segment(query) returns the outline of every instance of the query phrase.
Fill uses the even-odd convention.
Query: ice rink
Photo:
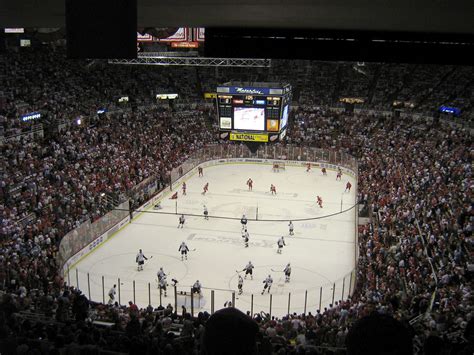
[[[204,177],[192,173],[186,180],[188,194],[184,197],[179,186],[161,199],[162,210],[156,211],[152,208],[141,214],[106,242],[78,263],[69,273],[70,283],[77,286],[96,301],[108,300],[107,291],[116,283],[120,288],[120,304],[135,300],[139,306],[176,304],[171,280],[176,278],[178,292],[189,291],[194,281],[199,280],[203,286],[202,295],[193,301],[194,311],[211,310],[211,290],[214,290],[215,309],[221,309],[235,291],[235,306],[243,311],[270,312],[277,316],[285,315],[288,311],[301,313],[305,310],[315,312],[321,302],[322,308],[331,303],[334,292],[335,301],[347,297],[354,281],[350,276],[355,264],[355,209],[329,217],[320,218],[353,207],[357,191],[344,192],[347,183],[357,186],[353,178],[345,174],[336,182],[336,172],[330,169],[325,177],[318,167],[307,173],[304,167],[287,165],[285,170],[277,173],[267,164],[232,163],[204,168]],[[244,280],[243,295],[237,295],[237,271],[241,271],[250,260],[255,266],[253,279]],[[160,295],[156,281],[156,273],[161,266],[168,275],[168,295]],[[240,216],[245,213],[248,218],[249,247],[245,248],[241,232]],[[135,257],[140,247],[148,258],[143,271],[138,272]],[[270,294],[261,295],[264,278],[270,274],[274,281]],[[178,248],[184,240],[191,250],[186,261],[182,261]],[[289,261],[292,267],[291,282],[285,283],[282,270]],[[178,216],[172,213],[177,212],[197,216],[187,216],[184,228],[178,229]],[[190,310],[190,296],[177,295],[178,307],[184,305]],[[285,236],[286,245],[281,254],[277,253],[277,238]],[[288,220],[294,220],[295,235],[288,236]],[[205,220],[202,216],[204,204],[209,209],[210,220]],[[254,182],[253,191],[248,191],[246,182],[250,177]],[[314,202],[318,194],[323,200],[323,209]],[[276,185],[277,195],[270,195],[270,184]],[[202,195],[203,185],[209,182],[209,193]],[[177,200],[169,199],[176,190],[179,196]]]

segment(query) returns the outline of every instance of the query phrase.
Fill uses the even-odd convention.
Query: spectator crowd
[[[0,287],[3,293],[0,303],[0,348],[2,353],[40,353],[97,352],[101,349],[115,352],[176,354],[211,353],[205,333],[216,327],[206,311],[193,318],[186,309],[176,310],[172,306],[141,309],[135,306],[93,304],[79,290],[66,286],[59,272],[56,258],[61,237],[87,220],[96,220],[111,209],[103,195],[130,193],[136,185],[150,178],[164,186],[172,169],[183,163],[192,152],[218,141],[218,131],[208,118],[212,111],[199,105],[175,107],[154,104],[153,93],[164,90],[186,92],[189,98],[197,90],[209,90],[215,83],[235,75],[235,70],[223,70],[215,76],[206,69],[194,72],[193,80],[187,81],[173,71],[136,69],[105,66],[101,63],[67,61],[61,49],[43,50],[30,54],[7,54],[1,61],[7,99],[0,108],[0,115],[4,136],[21,133],[29,123],[19,123],[16,117],[21,113],[42,110],[49,126],[66,119],[63,129],[53,130],[43,137],[2,140],[0,183]],[[343,354],[353,346],[351,331],[359,321],[375,313],[393,319],[405,329],[413,344],[413,352],[431,354],[468,354],[473,350],[472,229],[472,170],[473,148],[470,130],[445,124],[436,119],[385,116],[375,113],[347,114],[330,110],[327,105],[341,94],[363,97],[376,108],[389,107],[394,98],[418,101],[422,110],[444,97],[470,111],[472,100],[469,84],[473,68],[400,66],[401,72],[390,66],[369,65],[365,70],[372,78],[360,78],[345,65],[316,64],[308,69],[290,68],[286,75],[293,76],[303,104],[292,112],[286,144],[323,148],[346,152],[357,158],[359,163],[359,201],[371,211],[372,222],[360,228],[357,284],[353,295],[322,310],[275,319],[264,313],[247,314],[249,320],[256,325],[255,343],[258,354]],[[134,107],[120,107],[115,100],[125,94],[137,98]],[[286,80],[276,74],[258,69],[255,74],[264,81]],[[455,87],[442,79],[455,74],[462,83]],[[103,106],[111,111],[98,116],[93,113]],[[149,79],[156,79],[152,90],[148,84]],[[85,118],[77,125],[77,116]]]

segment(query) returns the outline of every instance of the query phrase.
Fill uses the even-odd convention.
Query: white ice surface
[[[328,169],[328,176],[323,176],[318,168],[306,173],[306,168],[286,166],[286,171],[275,173],[270,165],[244,164],[229,164],[204,168],[204,178],[193,174],[187,181],[187,196],[183,196],[180,187],[178,200],[170,200],[171,193],[162,199],[162,211],[149,210],[137,217],[103,245],[81,261],[69,272],[70,283],[78,286],[87,296],[89,292],[87,273],[89,277],[91,300],[103,301],[102,280],[104,275],[105,302],[108,300],[107,292],[120,277],[120,300],[122,305],[133,299],[133,280],[135,280],[135,302],[144,308],[149,302],[156,307],[161,303],[156,283],[156,271],[162,266],[168,275],[168,296],[161,299],[162,304],[174,303],[174,293],[171,283],[171,278],[178,279],[178,291],[187,291],[198,278],[203,286],[202,297],[194,301],[194,313],[203,310],[211,311],[211,289],[215,289],[215,310],[222,308],[225,302],[232,299],[232,291],[236,292],[235,306],[243,311],[251,310],[251,298],[253,293],[253,312],[270,311],[270,295],[260,295],[265,277],[271,273],[274,280],[272,290],[272,315],[281,316],[287,313],[290,292],[290,312],[302,313],[306,302],[306,311],[314,313],[319,306],[322,287],[321,305],[325,308],[334,299],[348,298],[349,287],[354,286],[349,276],[355,265],[355,209],[331,217],[301,221],[297,219],[320,217],[340,211],[349,208],[355,203],[355,191],[344,192],[347,180],[355,186],[353,178],[344,174],[341,181],[336,181],[336,172]],[[255,265],[253,280],[245,279],[243,295],[237,296],[237,270],[242,270],[249,260]],[[244,212],[249,219],[250,247],[245,249],[241,233],[240,218]],[[140,247],[148,258],[143,271],[138,272],[135,257]],[[178,216],[159,212],[175,213],[176,207],[179,213],[200,215],[186,217],[185,229],[178,229]],[[191,250],[186,261],[182,261],[177,248],[185,240]],[[289,261],[292,267],[291,283],[285,283],[283,273],[271,270],[282,270]],[[276,241],[282,234],[287,242],[281,254],[277,254]],[[184,304],[190,312],[190,297],[178,296],[178,305]],[[288,236],[288,222],[291,218],[294,224],[295,236]],[[200,216],[205,204],[211,217],[208,221]],[[248,191],[246,182],[250,176],[254,182],[253,191]],[[272,196],[268,190],[272,183],[277,187],[277,196]],[[323,198],[323,208],[318,207],[315,202],[317,194]],[[209,191],[204,197],[201,193],[205,182],[209,182]],[[232,217],[236,219],[213,218],[213,216]]]

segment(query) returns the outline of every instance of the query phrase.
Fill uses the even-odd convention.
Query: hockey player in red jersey
[[[346,191],[350,192],[352,186],[350,182],[348,181],[346,185],[345,193]]]
[[[270,191],[272,195],[276,195],[276,186],[272,184],[271,183],[270,190]]]
[[[323,202],[321,197],[319,196],[317,196],[317,203],[321,209],[323,207],[322,204]]]
[[[203,188],[202,196],[203,195],[205,195],[208,191],[208,189],[209,183],[206,183]]]
[[[311,163],[307,163],[307,168],[306,172],[310,172],[311,168]]]
[[[248,186],[248,190],[251,191],[252,191],[253,185],[253,180],[250,178],[249,178],[246,183]]]
[[[323,166],[322,170],[321,170],[323,175],[326,176],[327,174],[326,168],[324,167]]]

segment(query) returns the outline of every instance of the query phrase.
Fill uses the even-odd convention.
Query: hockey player
[[[273,282],[271,275],[267,275],[269,276],[263,281],[264,285],[264,289],[263,289],[261,294],[263,295],[266,289],[268,294],[269,293]]]
[[[196,293],[200,294],[201,292],[201,287],[202,287],[200,282],[199,281],[198,279],[193,285],[192,288],[192,293]]]
[[[166,275],[164,275],[159,281],[160,294],[162,291],[164,295],[164,297],[167,297],[167,284]]]
[[[345,193],[346,191],[350,192],[352,186],[350,182],[348,181],[346,185]]]
[[[248,187],[248,190],[251,191],[252,191],[253,185],[253,180],[250,178],[249,178],[246,183]]]
[[[339,180],[340,181],[342,176],[342,172],[341,168],[338,168],[336,179],[337,180]]]
[[[160,267],[159,271],[157,273],[158,282],[160,282],[163,277],[166,277],[166,275],[163,269],[163,267]]]
[[[318,194],[317,199],[317,203],[321,209],[322,207],[323,209],[322,203],[323,203],[322,199]]]
[[[327,174],[326,168],[324,166],[321,171],[322,171],[323,176],[326,176]]]
[[[186,189],[187,187],[185,182],[183,182],[182,185],[182,194],[185,195],[186,195]]]
[[[248,274],[250,274],[251,279],[253,280],[253,270],[254,266],[250,260],[249,262],[244,268],[242,271],[245,271],[245,275],[244,278],[246,279]]]
[[[203,168],[202,167],[198,167],[198,175],[199,177],[203,177]]]
[[[247,229],[246,228],[247,223],[247,219],[245,215],[246,214],[244,214],[241,219],[242,229],[243,230]]]
[[[238,293],[240,296],[243,292],[243,283],[244,281],[241,275],[239,273],[238,278]]]
[[[182,214],[179,218],[179,224],[177,228],[182,228],[184,227],[185,219],[184,214]]]
[[[182,261],[184,257],[187,261],[187,254],[189,250],[189,249],[185,242],[183,241],[180,246],[178,250],[179,251],[181,252],[181,259]]]
[[[277,243],[278,247],[277,253],[280,253],[281,254],[283,246],[286,246],[284,239],[283,235],[282,238],[281,236]]]
[[[142,271],[143,269],[144,261],[149,259],[144,255],[144,254],[141,249],[140,249],[136,257],[136,261],[138,264],[138,271]]]
[[[209,183],[206,183],[203,188],[202,196],[203,195],[205,195],[208,191],[208,189]]]
[[[242,236],[244,239],[246,249],[249,245],[248,246],[249,238],[249,234],[246,228],[242,233]]]
[[[275,186],[272,184],[271,183],[270,190],[270,191],[272,195],[276,195],[276,186]]]
[[[289,262],[284,269],[283,271],[285,275],[285,282],[290,282],[291,268],[290,263]]]
[[[108,305],[114,304],[113,303],[115,299],[116,289],[116,284],[114,284],[112,288],[109,290],[108,295],[109,296]]]
[[[310,172],[311,170],[311,163],[307,163],[307,168],[306,172]]]
[[[203,208],[203,213],[205,220],[209,220],[208,211],[207,207],[204,205]]]
[[[294,227],[292,221],[289,221],[288,228],[289,226],[289,233],[290,237],[292,235],[294,235]]]

